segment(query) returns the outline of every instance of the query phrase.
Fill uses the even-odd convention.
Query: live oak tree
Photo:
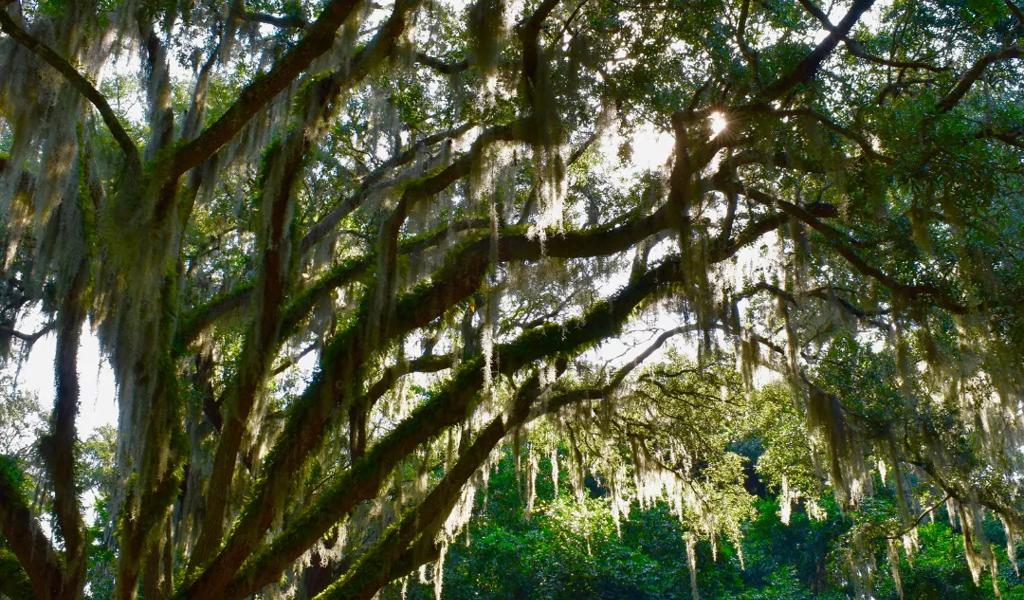
[[[547,435],[569,440],[577,487],[587,470],[613,482],[616,501],[667,499],[691,525],[687,547],[699,537],[735,539],[747,507],[734,484],[738,458],[727,453],[728,428],[706,415],[740,397],[745,411],[757,411],[762,369],[782,373],[803,428],[778,447],[775,475],[787,499],[812,498],[826,483],[853,514],[879,475],[897,489],[903,511],[887,532],[893,552],[912,552],[918,515],[941,500],[958,518],[973,575],[996,566],[980,523],[986,512],[1004,520],[1011,550],[1024,529],[1020,483],[1022,432],[1024,103],[1021,63],[1024,12],[1013,0],[797,2],[736,0],[455,2],[127,1],[5,1],[0,11],[0,210],[4,253],[0,337],[13,362],[41,335],[56,333],[55,400],[48,428],[37,443],[42,469],[31,477],[24,462],[5,458],[0,486],[3,594],[73,599],[94,588],[77,461],[78,349],[84,324],[93,326],[118,380],[116,471],[108,487],[115,597],[232,598],[302,592],[324,598],[366,598],[426,563],[442,563],[445,547],[467,518],[497,446],[512,441],[529,470]],[[633,360],[603,366],[593,348],[656,312],[675,322]],[[627,170],[634,130],[670,134],[675,146],[664,171]],[[677,335],[698,348],[697,383],[672,362],[647,372],[640,363]],[[874,559],[854,543],[851,576],[868,593]],[[19,329],[19,317],[34,308],[50,319],[39,332]],[[317,361],[308,378],[293,367],[308,355]],[[740,362],[739,380],[720,365],[730,355]],[[786,425],[766,414],[764,427]]]

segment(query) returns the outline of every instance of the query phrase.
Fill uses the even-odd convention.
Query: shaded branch
[[[780,98],[788,92],[791,88],[812,78],[820,66],[836,47],[849,33],[860,18],[873,4],[875,0],[855,0],[849,11],[840,22],[795,68],[772,83],[758,93],[757,98],[759,102],[768,102]]]
[[[35,332],[31,333],[26,333],[8,326],[0,325],[0,335],[7,335],[21,340],[29,345],[33,344],[41,337],[47,334],[56,327],[56,321],[51,321]]]
[[[936,110],[940,113],[947,112],[957,105],[968,92],[976,81],[983,75],[988,67],[997,62],[1012,59],[1018,59],[1024,56],[1024,48],[1017,46],[1010,46],[985,54],[974,63],[960,78],[955,85],[936,105]]]
[[[307,21],[299,15],[293,15],[277,16],[262,12],[256,12],[248,11],[241,14],[244,20],[266,24],[281,28],[302,29],[306,28],[308,25]]]
[[[455,62],[448,62],[421,52],[416,52],[415,57],[416,62],[432,69],[442,74],[451,75],[465,71],[469,68],[469,61],[465,59]]]
[[[903,69],[918,69],[939,72],[947,71],[949,67],[940,67],[921,61],[905,61],[888,59],[871,54],[866,51],[862,42],[851,38],[844,34],[842,40],[851,55],[873,63]],[[818,20],[827,31],[836,31],[836,26],[831,23],[825,13],[810,0],[799,0],[801,5]]]
[[[86,559],[86,536],[76,482],[75,469],[76,464],[75,447],[78,437],[76,425],[80,396],[78,369],[78,355],[82,328],[86,317],[84,292],[88,277],[88,268],[84,256],[79,262],[68,292],[62,300],[58,320],[54,376],[55,386],[54,403],[49,432],[41,439],[40,450],[53,486],[53,509],[61,536],[64,541],[66,591],[75,596],[79,595],[85,583]]]
[[[743,0],[741,6],[738,25],[735,33],[736,41],[742,55],[746,61],[756,80],[759,73],[758,55],[748,44],[746,38],[746,31],[750,9],[750,0]]]
[[[20,483],[13,474],[17,467],[7,463],[6,456],[0,459],[0,490],[0,531],[28,577],[37,598],[66,598],[69,591],[65,585],[63,569],[58,555],[43,531],[31,510],[19,487]]]
[[[23,599],[27,600],[36,597],[32,584],[16,556],[5,547],[0,547],[0,595],[17,600]]]
[[[96,88],[65,59],[48,46],[35,38],[16,23],[4,8],[0,6],[0,28],[18,43],[40,58],[63,75],[68,82],[99,111],[102,119],[110,131],[130,166],[136,169],[141,165],[137,147],[105,98]]]
[[[179,147],[173,156],[168,177],[172,181],[180,175],[205,161],[233,138],[249,121],[253,116],[283,90],[318,57],[328,50],[335,42],[335,33],[359,4],[359,0],[332,0],[324,9],[319,18],[309,27],[308,32],[269,72],[261,75],[242,90],[237,99],[218,120],[205,129],[199,136]]]

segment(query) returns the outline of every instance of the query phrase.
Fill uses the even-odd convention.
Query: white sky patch
[[[78,370],[80,390],[79,415],[77,425],[79,438],[85,440],[102,425],[116,425],[117,413],[115,377],[108,363],[102,356],[97,335],[85,324],[82,334],[78,359]],[[17,375],[17,384],[20,389],[36,395],[40,407],[48,414],[52,408],[55,394],[54,363],[56,352],[56,333],[52,331],[35,341],[27,360],[18,368],[15,364],[10,367]],[[45,324],[39,311],[32,311],[19,320],[18,329],[28,332],[39,330]]]
[[[665,168],[674,148],[674,138],[668,133],[657,129],[652,125],[646,123],[633,132],[629,140],[632,150],[631,165],[623,164],[616,167],[615,171],[624,178],[633,179],[638,172],[649,171],[656,171]],[[613,156],[615,150],[624,140],[620,133],[613,131],[608,137],[606,144],[602,150],[606,153],[606,157]]]
[[[633,153],[633,162],[638,167],[645,170],[657,170],[665,166],[672,152],[674,145],[674,140],[670,134],[656,130],[653,126],[647,125],[635,132],[632,139]]]

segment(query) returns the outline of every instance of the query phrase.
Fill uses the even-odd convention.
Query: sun
[[[712,139],[727,128],[727,121],[724,113],[718,111],[710,113],[709,118],[711,129],[711,137]]]

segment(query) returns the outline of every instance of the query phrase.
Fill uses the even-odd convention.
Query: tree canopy
[[[0,346],[5,364],[17,365],[40,336],[55,335],[53,410],[31,448],[11,443],[0,465],[0,595],[65,599],[107,593],[117,598],[370,597],[428,564],[440,595],[446,550],[471,517],[495,462],[508,447],[526,476],[526,515],[532,510],[541,458],[583,501],[588,480],[605,487],[616,524],[635,507],[664,506],[680,524],[695,598],[698,540],[739,548],[745,525],[758,514],[739,441],[761,444],[756,468],[779,495],[784,522],[797,502],[813,517],[826,491],[852,520],[847,577],[858,594],[870,595],[880,542],[894,565],[917,550],[921,519],[941,506],[955,522],[975,584],[999,566],[985,519],[1002,520],[1010,562],[1024,528],[1024,369],[1024,76],[1024,11],[1012,0],[758,0],[395,0],[383,4],[356,0],[0,0],[0,245]],[[80,442],[78,352],[85,327],[97,335],[117,380],[118,427]],[[672,142],[663,166],[645,169],[639,158],[660,135]],[[25,413],[31,401],[12,384],[0,416]],[[871,512],[878,494],[894,497],[885,516]],[[41,330],[21,327],[32,312],[45,316]]]

